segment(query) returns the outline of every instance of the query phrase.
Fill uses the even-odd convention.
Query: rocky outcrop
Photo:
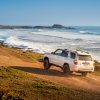
[[[65,26],[59,24],[55,24],[51,27],[54,28],[65,28]]]
[[[51,26],[34,26],[34,28],[41,29],[45,28],[52,29],[56,28],[57,29],[76,29],[73,27],[67,27],[59,24],[55,24]]]

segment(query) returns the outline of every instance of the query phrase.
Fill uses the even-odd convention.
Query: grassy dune
[[[55,84],[51,82],[45,81],[37,78],[32,75],[16,69],[14,69],[10,67],[0,67],[0,100],[20,100],[18,99],[23,100],[23,99],[26,100],[100,100],[100,93],[98,93],[90,91],[83,90],[70,87],[65,87],[67,88],[60,86],[62,85]]]

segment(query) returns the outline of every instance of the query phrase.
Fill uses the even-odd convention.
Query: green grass
[[[95,73],[96,75],[100,75],[100,62],[96,61],[95,62]]]
[[[64,87],[60,85],[52,83],[52,82],[42,80],[37,78],[32,75],[22,71],[8,67],[0,67],[0,100],[20,100],[18,99],[23,100],[100,100],[100,93],[98,93],[91,91],[80,89],[78,89],[74,87],[73,88],[68,86],[69,87]]]

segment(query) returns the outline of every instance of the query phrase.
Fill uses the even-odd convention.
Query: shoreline
[[[33,50],[30,48],[26,49],[25,50],[26,46],[18,46],[20,47],[17,46],[9,45],[6,43],[3,42],[5,41],[0,41],[0,46],[3,46],[9,48],[13,48],[18,49],[24,51],[32,51],[33,53],[37,53],[42,54],[44,53],[40,53]]]
[[[41,53],[37,51],[33,50],[31,49],[33,48],[29,48],[25,49],[27,47],[25,46],[18,46],[20,47],[17,46],[9,45],[6,43],[3,42],[5,41],[0,41],[0,46],[4,46],[5,47],[18,49],[23,51],[27,51],[25,52],[30,51],[34,53],[37,53],[43,55],[45,53]],[[100,61],[95,59],[94,60],[94,61],[100,63]],[[95,56],[95,55],[94,54],[94,56]]]

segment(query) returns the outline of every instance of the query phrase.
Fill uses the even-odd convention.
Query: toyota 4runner
[[[50,53],[46,53],[44,56],[44,69],[49,69],[51,65],[55,65],[59,67],[64,71],[62,72],[69,74],[73,72],[77,72],[82,73],[83,76],[86,76],[88,72],[89,73],[94,71],[94,62],[92,58],[92,55],[87,52],[85,52],[77,50],[72,50],[62,49],[58,49],[54,52]]]

